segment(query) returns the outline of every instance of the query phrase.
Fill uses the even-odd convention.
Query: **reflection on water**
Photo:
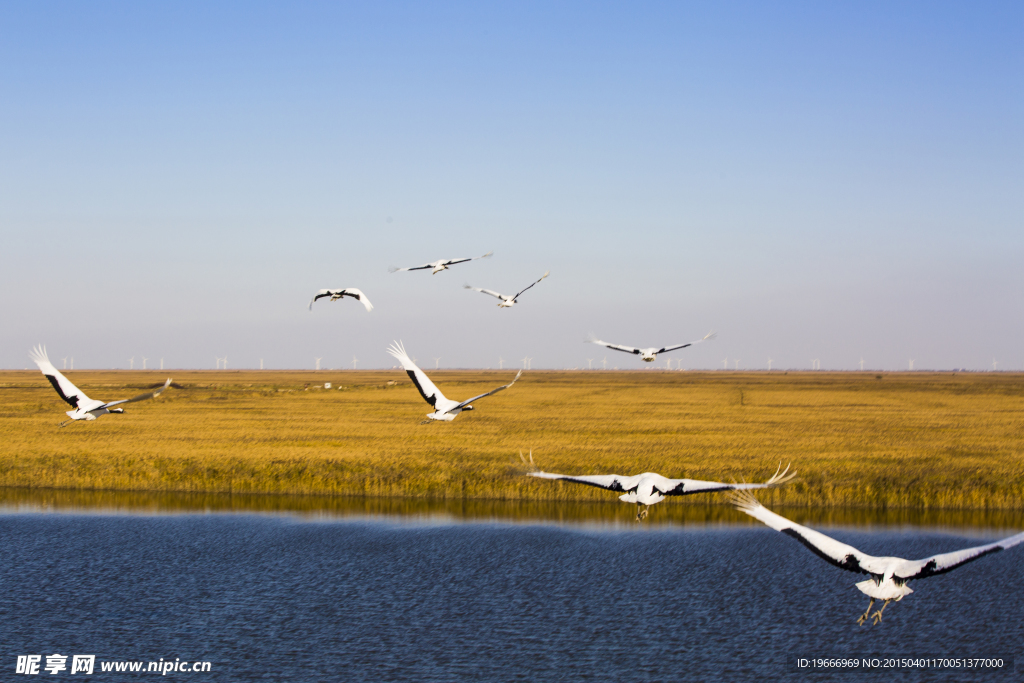
[[[435,499],[197,493],[0,488],[0,512],[51,512],[97,514],[161,514],[240,513],[282,514],[324,518],[391,517],[410,521],[586,524],[634,526],[635,507],[615,500],[604,502],[516,501],[462,499]],[[878,510],[851,508],[827,509],[783,508],[779,512],[796,521],[813,526],[890,527],[906,526],[959,529],[977,528],[1018,530],[1024,527],[1024,510],[929,510],[903,509]],[[755,524],[750,518],[728,506],[720,496],[718,504],[671,500],[655,505],[643,526],[682,526],[686,525]]]

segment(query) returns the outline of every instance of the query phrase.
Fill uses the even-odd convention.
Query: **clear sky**
[[[427,367],[492,367],[532,356],[534,368],[574,367],[608,356],[609,367],[643,367],[637,358],[583,344],[588,334],[635,347],[679,343],[717,330],[718,340],[671,354],[687,368],[766,368],[808,368],[816,357],[827,368],[915,368],[1024,369],[1024,6],[1019,3],[623,3],[517,2],[502,3],[8,2],[0,6],[0,368],[26,368],[30,346],[44,342],[56,364],[73,355],[76,368],[127,367],[130,356],[171,367],[210,368],[223,355],[232,367],[310,368],[319,356],[323,367],[391,367],[386,345],[397,338]],[[495,255],[434,276],[424,272],[389,274],[387,268],[492,251]],[[377,308],[369,315],[354,300],[305,306],[317,288],[361,287]],[[552,274],[507,311],[463,283],[514,293],[549,269]]]

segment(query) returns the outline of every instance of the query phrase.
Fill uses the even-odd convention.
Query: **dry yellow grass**
[[[512,389],[480,401],[475,412],[462,415],[452,423],[419,425],[429,410],[403,372],[174,372],[177,387],[153,401],[129,405],[127,413],[57,429],[66,408],[39,372],[0,372],[0,486],[204,492],[325,494],[521,500],[613,500],[611,492],[523,477],[517,453],[531,448],[542,469],[565,473],[654,472],[692,478],[757,480],[771,475],[779,461],[792,462],[800,474],[796,483],[760,497],[767,503],[811,506],[887,508],[1024,509],[1024,376],[1015,374],[836,373],[530,372]],[[69,377],[92,397],[122,398],[164,379],[158,372],[80,371]],[[437,371],[431,375],[450,397],[469,397],[510,379],[512,372]],[[335,389],[303,389],[330,380]]]

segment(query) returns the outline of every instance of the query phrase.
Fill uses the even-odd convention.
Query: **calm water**
[[[13,675],[18,654],[95,654],[98,660],[210,660],[210,673],[168,673],[170,679],[198,681],[524,680],[670,681],[675,680],[806,680],[791,664],[796,656],[1020,656],[1024,645],[1024,547],[997,554],[945,575],[914,583],[915,594],[889,608],[879,627],[858,627],[854,621],[868,601],[853,585],[861,577],[826,565],[790,538],[761,527],[615,527],[469,523],[421,524],[394,520],[319,521],[271,515],[176,515],[0,514],[0,671],[2,680],[78,680],[67,671],[34,679]],[[981,542],[980,536],[908,530],[861,532],[833,528],[830,533],[871,553],[920,557]],[[964,671],[949,675],[909,673],[904,680],[1020,680],[1013,670],[980,675]],[[101,674],[98,663],[94,681],[156,680],[157,674]],[[890,674],[860,672],[846,679],[889,680]]]

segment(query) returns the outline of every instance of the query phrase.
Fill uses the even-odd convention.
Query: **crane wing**
[[[476,260],[490,257],[494,253],[492,251],[480,256],[476,257],[466,258],[453,259],[444,261],[444,265],[451,265],[459,263],[467,262],[472,260]]]
[[[871,574],[865,567],[879,559],[821,533],[791,521],[766,509],[749,493],[736,492],[731,494],[732,501],[738,509],[755,518],[772,528],[796,539],[822,559],[842,569],[858,573]]]
[[[325,297],[333,295],[333,291],[329,289],[320,289],[311,300],[309,304],[309,310],[311,310],[314,302],[319,299]]]
[[[522,373],[521,369],[509,384],[501,386],[489,392],[473,397],[458,404],[445,412],[450,412],[453,410],[464,407],[477,400],[484,397],[489,396],[512,386],[520,377]]]
[[[341,291],[341,296],[348,296],[354,298],[362,303],[367,312],[372,311],[373,307],[364,293],[360,290],[356,288],[347,288]]]
[[[492,290],[474,287],[467,284],[463,286],[464,288],[473,290],[490,295],[499,299],[504,299],[504,297],[499,293]]]
[[[513,297],[513,301],[517,299],[519,295],[520,295],[526,291],[531,288],[544,279],[549,276],[549,271],[546,271],[544,275],[536,281],[531,284],[519,292]]]
[[[435,267],[435,264],[429,263],[424,265],[413,267],[395,267],[393,266],[388,269],[390,273],[423,269],[431,269]]]
[[[31,350],[30,357],[37,365],[46,378],[64,401],[76,409],[92,400],[79,389],[51,364],[44,346],[40,345]]]
[[[167,389],[170,385],[172,380],[169,378],[164,382],[166,383],[154,391],[141,394],[129,399],[120,400],[106,403],[101,407],[108,408],[115,405],[132,402],[136,402],[153,398],[157,396]]]
[[[395,357],[399,361],[426,402],[434,407],[439,399],[443,402],[449,401],[432,382],[422,370],[416,366],[406,352],[403,343],[396,341],[388,349],[388,353]]]
[[[604,346],[608,348],[638,355],[640,354],[640,350],[633,347],[611,344],[594,338],[587,340],[591,343]]]
[[[701,341],[710,340],[716,338],[716,333],[712,332],[701,339],[682,344],[664,347],[658,350],[656,353],[661,353],[688,347],[703,342]]]
[[[728,490],[745,490],[769,488],[781,485],[791,480],[797,473],[789,473],[789,466],[783,471],[780,465],[775,474],[768,480],[762,483],[730,483],[706,481],[687,479],[669,479],[661,476],[656,489],[666,496],[679,496],[705,492]]]
[[[624,493],[636,487],[641,475],[625,476],[615,474],[603,475],[584,475],[576,476],[535,471],[537,472],[527,472],[527,475],[544,479],[565,481],[597,487],[616,492]]]
[[[947,553],[935,555],[925,559],[912,561],[908,560],[896,570],[895,575],[905,580],[924,578],[945,573],[972,561],[993,553],[998,552],[1024,542],[1024,533],[1020,533],[994,543],[984,545]]]

